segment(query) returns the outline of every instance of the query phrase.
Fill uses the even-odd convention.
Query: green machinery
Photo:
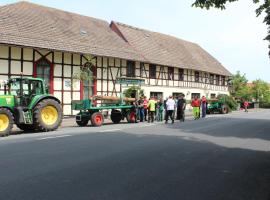
[[[62,121],[62,108],[59,100],[55,97],[49,94],[47,94],[45,85],[43,80],[38,78],[31,78],[21,77],[19,78],[15,78],[9,79],[7,83],[4,84],[4,95],[0,95],[0,135],[2,136],[9,135],[12,128],[15,123],[19,129],[26,131],[51,131],[57,129],[60,125]]]
[[[229,108],[228,107],[225,103],[224,99],[220,98],[222,99],[213,99],[208,101],[207,110],[206,109],[207,114],[215,114],[213,113],[227,114],[229,112]]]
[[[135,105],[133,105],[135,101],[135,98],[128,98],[108,96],[94,96],[89,99],[86,99],[77,101],[72,101],[72,109],[74,110],[78,110],[79,112],[76,116],[76,123],[80,126],[86,126],[90,120],[93,126],[100,126],[103,124],[104,120],[104,116],[102,112],[104,110],[111,110],[111,118],[112,122],[116,124],[121,122],[120,121],[126,118],[128,122],[134,122],[135,120]],[[100,106],[96,106],[97,101],[100,101]]]

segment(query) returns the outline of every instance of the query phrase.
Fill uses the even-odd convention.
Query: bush
[[[132,86],[128,88],[129,89],[124,90],[123,95],[124,93],[125,97],[132,97],[132,96],[134,93],[135,90],[136,92],[139,91],[139,96],[144,96],[144,90],[142,89],[138,86]]]
[[[228,107],[229,109],[229,111],[237,110],[238,104],[236,100],[231,96],[223,94],[222,95],[218,95],[218,96],[217,98],[224,102]]]
[[[259,107],[262,108],[270,108],[270,102],[260,102]]]

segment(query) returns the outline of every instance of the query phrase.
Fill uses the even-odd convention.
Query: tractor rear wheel
[[[104,117],[102,113],[98,112],[94,113],[93,113],[91,117],[91,122],[93,126],[101,126],[102,125],[104,121]]]
[[[29,131],[34,132],[36,130],[34,125],[32,124],[16,124],[18,128],[24,131]]]
[[[111,114],[111,118],[112,122],[116,124],[120,123],[120,122],[122,119],[122,115],[121,111],[117,110],[112,110]]]
[[[12,127],[13,129],[14,119],[12,114],[9,109],[4,108],[0,108],[0,136],[6,136],[10,134]]]
[[[34,109],[34,114],[33,119],[35,128],[39,131],[45,131],[43,132],[52,131],[56,129],[61,125],[62,119],[63,114],[61,106],[56,100],[50,99],[45,99],[38,103]]]

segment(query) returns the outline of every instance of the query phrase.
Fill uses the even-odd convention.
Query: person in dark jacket
[[[179,97],[178,101],[177,102],[177,120],[184,121],[184,114],[186,106],[186,100],[184,99],[185,95],[183,94],[182,93]]]

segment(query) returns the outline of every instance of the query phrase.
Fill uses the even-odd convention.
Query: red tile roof
[[[134,27],[120,23],[112,22],[111,27],[113,23],[118,29],[121,33],[125,40],[139,52],[151,63],[168,66],[191,69],[209,72],[217,74],[226,75],[231,75],[231,73],[224,67],[212,56],[197,44],[190,42],[171,36],[160,33],[150,31]]]
[[[140,61],[144,61],[144,58],[140,55],[124,41],[114,32],[110,28],[108,22],[101,20],[68,12],[23,1],[18,3],[0,6],[0,43],[5,44],[10,44],[49,49],[63,51],[82,53],[127,59]]]

